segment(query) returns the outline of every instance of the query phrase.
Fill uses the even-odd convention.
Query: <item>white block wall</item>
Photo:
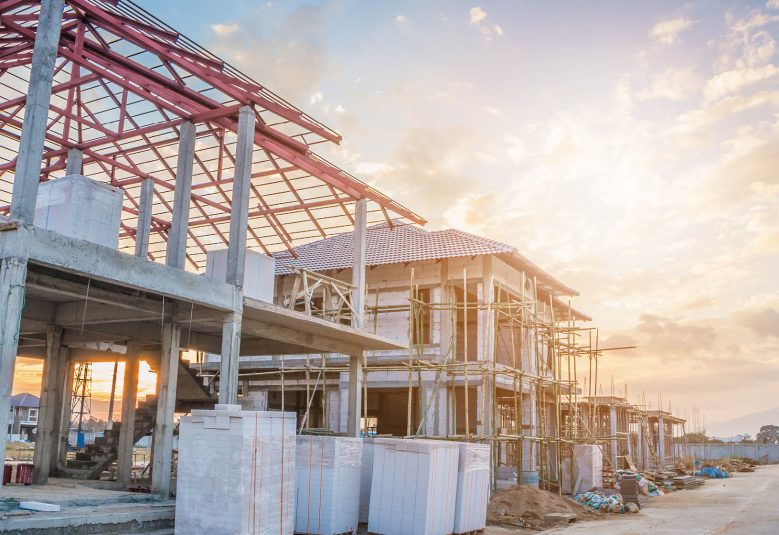
[[[270,303],[274,303],[275,269],[275,259],[256,251],[247,250],[246,254],[243,286],[244,296]],[[227,257],[227,249],[210,251],[207,253],[206,276],[212,280],[222,282],[226,281]]]
[[[216,405],[216,410],[193,410],[191,416],[182,417],[180,427],[175,530],[176,535],[292,534],[294,529],[296,419],[294,413],[241,411],[240,405]]]
[[[357,530],[360,497],[360,485],[362,458],[362,440],[357,438],[325,436],[298,436],[296,454],[296,504],[295,531],[299,533],[329,535],[354,532]]]
[[[453,533],[459,451],[458,443],[430,440],[374,439],[374,451],[373,474],[371,487],[368,532],[390,535],[445,535]]]
[[[603,486],[602,471],[603,473],[603,455],[602,451],[598,446],[592,445],[575,445],[573,453],[574,455],[574,479],[576,487],[574,493],[586,492],[594,488],[599,488]]]
[[[38,190],[34,219],[34,225],[64,235],[115,249],[118,245],[122,206],[122,193],[120,189],[106,184],[94,181],[82,175],[69,175],[61,178],[41,183]]]

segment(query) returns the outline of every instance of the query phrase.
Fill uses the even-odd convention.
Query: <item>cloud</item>
[[[409,28],[409,19],[404,15],[400,14],[395,17],[394,22],[395,26],[402,32],[407,32]]]
[[[772,9],[779,9],[779,0],[767,0],[766,5],[767,8]]]
[[[655,25],[650,32],[650,36],[656,39],[661,45],[668,46],[672,45],[678,41],[680,33],[692,27],[693,22],[687,19],[681,18],[678,18],[659,22]]]
[[[211,50],[233,63],[267,87],[295,104],[313,92],[324,78],[327,67],[327,52],[324,28],[324,20],[328,5],[303,5],[289,12],[263,11],[262,16],[257,16],[251,25],[223,24],[212,25],[208,45]]]
[[[743,310],[737,314],[737,319],[741,325],[745,326],[756,335],[764,337],[779,337],[779,312],[775,309],[771,307],[764,307],[762,308],[754,308]]]
[[[758,67],[748,67],[727,71],[717,75],[710,79],[706,84],[704,90],[705,99],[708,101],[713,101],[729,95],[738,93],[747,87],[770,79],[779,74],[779,69],[771,64]]]
[[[471,25],[476,25],[483,21],[487,16],[487,14],[482,8],[477,6],[470,9],[469,12],[469,20]]]
[[[239,29],[239,25],[235,23],[225,24],[218,23],[216,24],[212,24],[210,27],[214,35],[222,37],[227,37],[232,35],[236,33]]]
[[[670,68],[660,73],[653,74],[652,79],[651,86],[639,92],[637,96],[639,100],[644,101],[656,99],[665,99],[673,101],[679,101],[684,100],[690,97],[700,90],[702,80],[693,67],[689,67],[684,69]]]

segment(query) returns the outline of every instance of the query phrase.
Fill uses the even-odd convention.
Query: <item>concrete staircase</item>
[[[118,447],[121,422],[113,423],[113,429],[105,431],[103,437],[96,437],[94,444],[87,444],[83,451],[77,451],[75,460],[67,460],[65,467],[58,467],[58,476],[76,479],[99,479],[100,475],[118,458]],[[134,442],[152,431],[156,422],[156,396],[149,396],[136,407]]]
[[[99,479],[101,474],[111,466],[118,458],[118,447],[121,422],[115,422],[112,430],[105,430],[104,436],[96,438],[94,444],[87,444],[83,451],[76,452],[76,459],[68,460],[65,466],[58,467],[58,476],[76,479]],[[203,379],[197,375],[196,370],[192,369],[187,361],[180,360],[177,382],[176,412],[188,412],[193,408],[208,408],[213,406],[215,400],[203,383]],[[136,409],[134,437],[135,442],[152,431],[156,422],[157,401],[156,396],[147,396],[145,400],[139,403]]]

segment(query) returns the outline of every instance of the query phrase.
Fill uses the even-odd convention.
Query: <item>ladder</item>
[[[639,419],[640,427],[645,441],[648,447],[649,452],[659,471],[664,470],[664,464],[661,462],[657,453],[652,435],[649,431],[649,423],[646,416],[643,412],[639,411],[637,412]]]

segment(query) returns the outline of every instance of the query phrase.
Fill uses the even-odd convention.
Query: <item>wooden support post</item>
[[[149,178],[144,178],[141,182],[139,205],[139,211],[135,239],[135,256],[146,258],[148,254],[149,240],[151,228],[154,187],[154,182]]]
[[[127,346],[124,375],[124,380],[122,400],[122,406],[121,425],[119,438],[117,468],[117,480],[123,487],[127,487],[131,482],[133,459],[133,449],[135,441],[135,418],[137,398],[140,352],[139,346],[131,341]]]
[[[47,327],[46,346],[46,354],[43,367],[37,438],[35,442],[33,478],[33,484],[46,484],[51,470],[52,453],[59,438],[59,423],[62,411],[62,390],[64,382],[65,365],[61,348],[62,327],[51,325]]]
[[[60,37],[64,7],[64,0],[42,0],[35,37],[32,61],[27,94],[22,131],[19,143],[11,203],[10,215],[12,219],[33,224],[39,182],[52,88],[54,69]]]
[[[223,323],[222,340],[222,352],[221,356],[218,399],[220,404],[238,404],[238,384],[239,364],[240,342],[242,322],[242,315],[236,313],[231,316],[230,320]]]
[[[8,415],[10,411],[10,400],[13,384],[15,363],[17,351],[21,316],[24,303],[27,264],[25,259],[12,257],[3,259],[0,268],[0,321],[0,414]],[[0,432],[0,451],[5,452],[7,432]]]
[[[183,269],[185,264],[191,194],[191,188],[193,168],[196,129],[192,122],[187,121],[181,124],[176,172],[172,221],[168,236],[166,266]]]
[[[157,412],[152,453],[152,492],[166,499],[169,497],[171,473],[174,418],[179,360],[180,326],[172,323],[167,323],[163,326],[162,341],[162,347],[157,382]]]

